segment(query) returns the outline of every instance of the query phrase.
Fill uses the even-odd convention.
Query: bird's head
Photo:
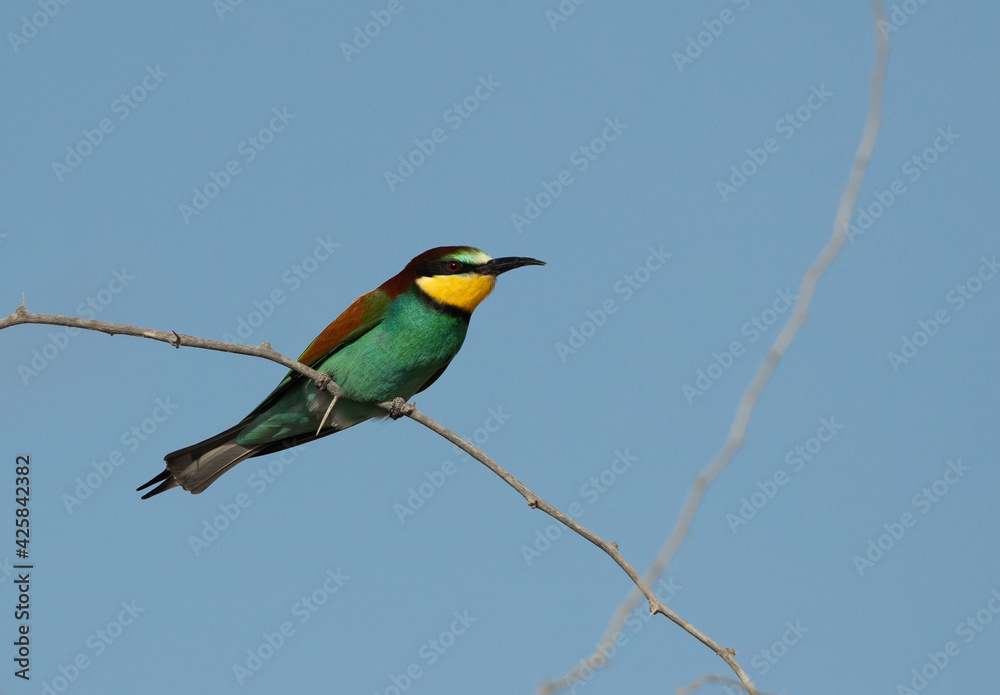
[[[546,265],[541,261],[532,258],[518,257],[492,258],[479,249],[463,246],[450,246],[431,249],[412,259],[402,273],[420,290],[436,302],[471,314],[475,309],[493,290],[497,276],[509,270],[528,265]]]

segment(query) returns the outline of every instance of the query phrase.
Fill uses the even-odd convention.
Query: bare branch
[[[266,341],[257,347],[207,339],[178,333],[174,331],[165,331],[75,317],[32,313],[28,311],[22,299],[22,304],[13,314],[0,320],[0,330],[14,325],[25,324],[41,324],[62,326],[102,332],[112,336],[117,335],[126,335],[145,338],[168,343],[176,348],[191,347],[254,356],[274,361],[315,381],[320,388],[324,388],[335,396],[340,395],[340,387],[330,380],[329,376],[321,373],[276,351]]]
[[[719,645],[663,603],[620,552],[616,543],[607,541],[588,530],[569,516],[542,499],[480,449],[402,400],[398,398],[390,402],[378,403],[393,419],[406,416],[425,426],[454,444],[485,465],[525,498],[531,508],[543,511],[604,551],[621,567],[648,601],[650,612],[662,614],[707,646],[724,659],[752,695],[759,695],[750,679],[735,658],[736,651]],[[43,324],[73,327],[102,332],[112,335],[128,335],[162,341],[177,347],[193,347],[261,357],[281,364],[310,378],[321,388],[325,388],[337,398],[342,390],[330,377],[277,352],[266,342],[258,346],[247,346],[152,329],[73,317],[30,313],[23,304],[14,313],[0,321],[0,330],[14,325],[27,324]],[[605,657],[598,654],[597,667],[603,666]]]
[[[646,584],[655,584],[666,569],[686,537],[706,490],[743,446],[747,427],[756,403],[770,379],[778,363],[806,321],[810,304],[818,281],[835,259],[847,239],[846,228],[855,205],[880,125],[883,87],[889,52],[889,43],[882,0],[870,0],[876,36],[876,56],[870,86],[870,100],[866,123],[846,186],[842,194],[835,217],[832,235],[816,261],[804,274],[792,315],[774,342],[738,405],[728,438],[721,450],[706,468],[696,477],[674,529],[644,576]],[[621,605],[617,607],[600,642],[602,646],[614,641],[623,628],[629,615],[641,601],[641,594],[634,589]],[[586,674],[579,665],[556,680],[545,684],[538,691],[539,695],[548,695],[569,687]],[[600,654],[598,649],[583,663]]]
[[[417,421],[459,446],[489,468],[523,496],[530,507],[541,510],[601,549],[613,559],[633,581],[637,588],[649,603],[650,612],[662,614],[707,646],[726,661],[750,693],[757,693],[752,683],[735,658],[736,652],[730,648],[723,648],[663,603],[620,552],[616,543],[609,542],[593,533],[573,519],[538,496],[491,458],[479,449],[418,411],[414,409],[406,415]],[[604,665],[606,658],[603,653],[598,652],[591,657],[598,668]]]

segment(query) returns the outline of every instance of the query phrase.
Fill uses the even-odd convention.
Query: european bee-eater
[[[491,258],[481,250],[463,245],[433,248],[413,258],[402,271],[372,291],[360,296],[316,337],[298,359],[321,373],[327,374],[343,389],[337,399],[297,372],[291,370],[268,397],[238,424],[208,439],[165,456],[166,469],[137,490],[159,483],[144,499],[178,486],[198,495],[226,471],[247,458],[264,455],[311,441],[388,413],[375,404],[399,397],[407,399],[430,386],[443,372],[462,346],[472,312],[493,290],[497,275],[525,265],[545,265],[542,261],[520,257]]]

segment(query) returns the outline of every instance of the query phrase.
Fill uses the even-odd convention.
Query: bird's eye
[[[460,262],[453,260],[448,262],[447,269],[452,272],[456,272],[460,270],[462,266]]]

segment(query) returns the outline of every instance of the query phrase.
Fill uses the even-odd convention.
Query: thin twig
[[[541,510],[603,550],[623,569],[649,603],[650,612],[662,614],[707,646],[726,662],[751,694],[758,694],[750,679],[735,658],[736,652],[731,648],[723,648],[663,603],[620,552],[616,543],[608,542],[590,531],[569,516],[539,497],[510,473],[479,449],[413,408],[407,415],[459,446],[489,468],[523,496],[530,507]],[[602,667],[607,657],[599,653],[590,658]]]
[[[340,387],[325,375],[276,351],[266,341],[258,346],[252,346],[201,338],[170,331],[143,328],[135,326],[74,317],[33,313],[28,311],[22,298],[22,303],[13,314],[0,320],[0,330],[14,325],[25,324],[37,324],[54,325],[91,330],[112,335],[126,335],[164,342],[176,347],[191,347],[259,357],[276,362],[315,381],[335,396],[340,395]]]
[[[321,421],[317,430],[316,434],[319,434],[330,415],[339,397],[340,396],[334,396]]]
[[[885,29],[885,16],[882,0],[871,0],[876,39],[876,57],[870,84],[870,101],[865,127],[858,146],[848,182],[842,194],[835,217],[832,235],[816,261],[804,274],[792,315],[774,342],[740,402],[726,442],[721,450],[706,468],[695,478],[675,527],[644,576],[646,584],[655,584],[665,571],[688,534],[692,522],[707,489],[743,446],[746,432],[754,407],[779,362],[807,319],[809,307],[818,281],[835,259],[846,241],[846,228],[855,205],[880,125],[883,87],[889,52],[888,33]],[[615,611],[599,643],[601,647],[613,642],[623,628],[628,617],[641,600],[640,592],[633,590]],[[548,695],[566,689],[586,675],[584,668],[578,665],[556,680],[542,684],[537,695]],[[601,653],[599,648],[580,663],[585,663]]]
[[[752,682],[735,658],[735,649],[722,647],[668,607],[657,597],[631,564],[623,556],[616,543],[609,542],[588,530],[569,516],[542,499],[480,449],[429,417],[420,412],[411,404],[404,404],[401,399],[377,404],[394,418],[405,415],[435,432],[461,448],[489,468],[525,498],[531,508],[543,511],[604,551],[623,569],[649,603],[650,612],[663,614],[724,659],[752,695],[759,695]],[[248,346],[205,339],[176,333],[74,317],[30,313],[23,303],[14,313],[0,321],[0,330],[18,324],[42,324],[81,328],[105,333],[135,336],[165,342],[176,347],[193,347],[261,357],[281,364],[313,380],[318,387],[327,389],[336,399],[342,390],[330,377],[277,352],[266,342],[258,346]],[[603,665],[603,654],[599,663]]]

